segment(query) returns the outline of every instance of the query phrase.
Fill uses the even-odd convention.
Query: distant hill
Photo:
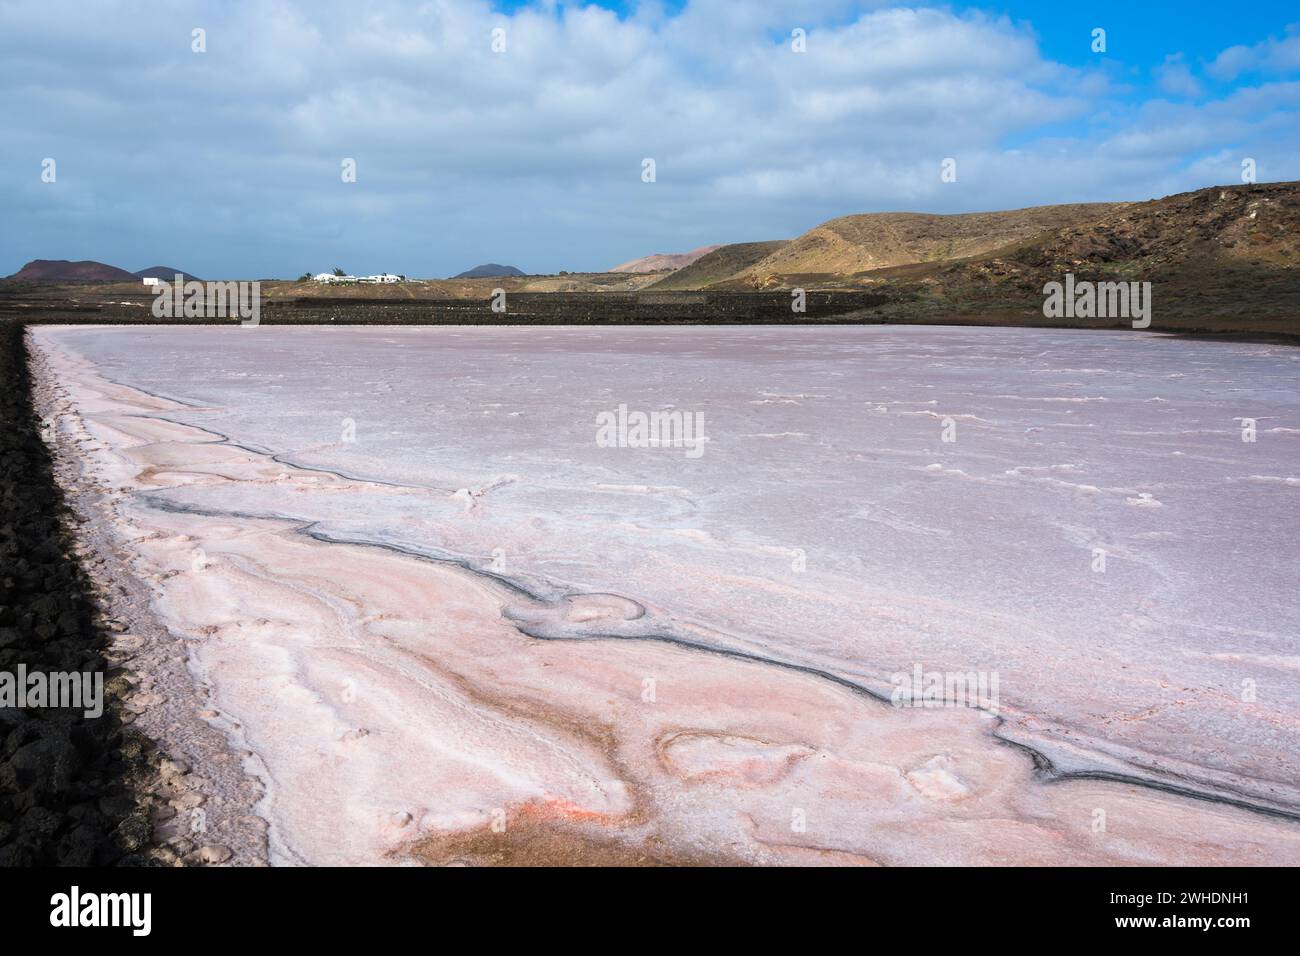
[[[78,282],[136,282],[138,277],[122,269],[94,261],[42,260],[33,260],[8,278],[13,280],[43,283]]]
[[[148,268],[138,271],[132,274],[137,278],[141,279],[146,278],[155,278],[168,281],[174,279],[175,275],[179,273],[183,276],[185,281],[196,281],[196,277],[189,274],[181,270],[170,267],[158,266]]]
[[[685,253],[658,253],[618,265],[608,271],[612,272],[641,273],[681,269],[722,247],[716,244],[698,248]]]
[[[697,290],[733,277],[788,244],[789,240],[729,244],[715,247],[712,251],[646,287],[658,291]]]
[[[485,278],[500,277],[514,277],[527,275],[522,271],[512,266],[488,263],[474,267],[451,278],[456,279]]]
[[[784,276],[846,275],[917,263],[957,259],[980,255],[1049,231],[1099,218],[1126,205],[1100,203],[1045,206],[999,212],[943,215],[910,213],[877,213],[845,216],[827,221],[800,236],[731,277],[730,283],[740,287],[763,287]]]

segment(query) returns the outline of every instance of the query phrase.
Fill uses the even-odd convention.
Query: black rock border
[[[104,711],[98,718],[86,718],[80,709],[0,707],[0,866],[149,865],[152,828],[144,789],[156,763],[153,744],[121,720],[122,695],[130,685],[105,657],[112,627],[97,611],[89,578],[77,560],[72,533],[75,518],[55,480],[51,455],[41,436],[42,424],[34,409],[32,377],[28,368],[24,320],[0,317],[0,670],[15,674],[21,663],[29,672],[99,672],[105,674]]]

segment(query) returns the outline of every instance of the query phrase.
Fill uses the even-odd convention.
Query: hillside
[[[1133,271],[1163,272],[1231,265],[1250,265],[1265,268],[1294,269],[1300,261],[1300,183],[1275,183],[1244,186],[1214,187],[1126,206],[1097,220],[1058,230],[1005,254],[1003,258],[1031,267],[1080,268],[1123,267]]]
[[[819,225],[731,277],[728,283],[741,289],[784,284],[781,277],[820,275],[847,275],[908,264],[962,258],[983,254],[1044,232],[1091,220],[1121,208],[1123,204],[1097,204],[1045,206],[998,212],[945,215],[909,213],[876,213],[840,217]]]
[[[788,239],[763,242],[737,243],[715,247],[712,251],[682,268],[659,280],[648,287],[658,291],[697,290],[731,278],[788,244]]]
[[[1154,328],[1300,335],[1300,182],[1211,187],[1144,202],[1060,206],[960,216],[872,215],[835,219],[791,242],[728,245],[647,287],[652,291],[778,289],[802,285],[813,290],[871,289],[887,300],[859,317],[869,321],[1037,325],[1043,323],[1043,286],[1073,273],[1079,280],[1152,282]],[[1068,324],[1102,327],[1131,327],[1127,319],[1080,319]],[[889,266],[840,272],[865,264],[867,254]]]
[[[1161,319],[1223,332],[1234,328],[1297,334],[1300,311],[1300,182],[1214,187],[1120,207],[1095,221],[1067,226],[969,260],[905,266],[850,278],[836,287],[872,287],[888,293],[894,301],[879,314],[899,321],[968,317],[982,322],[999,313],[1011,324],[1042,320],[1043,285],[1072,273],[1078,280],[1151,282],[1153,297],[1154,328],[1161,326]]]
[[[658,253],[618,265],[608,271],[614,272],[629,273],[643,273],[682,269],[721,247],[715,244],[698,248],[685,253]]]
[[[137,278],[131,273],[121,269],[95,261],[41,260],[30,261],[16,273],[8,277],[10,280],[43,283],[78,282],[138,282]]]

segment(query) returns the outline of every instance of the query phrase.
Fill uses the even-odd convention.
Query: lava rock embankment
[[[102,716],[87,718],[82,708],[0,706],[0,865],[100,865],[148,863],[144,853],[152,838],[147,806],[135,796],[154,759],[150,742],[124,724],[119,703],[128,676],[112,669],[104,653],[114,622],[99,619],[92,599],[89,580],[75,557],[69,523],[72,518],[54,478],[51,457],[32,406],[32,379],[28,371],[22,321],[0,318],[0,522],[0,674],[73,672],[105,674]]]

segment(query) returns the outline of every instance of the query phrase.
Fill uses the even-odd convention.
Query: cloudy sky
[[[534,272],[601,269],[652,252],[793,236],[835,215],[882,210],[961,212],[1060,202],[1141,199],[1240,179],[1243,158],[1256,160],[1259,181],[1300,179],[1300,8],[1292,2],[1125,2],[910,6],[840,0],[560,3],[471,0],[258,2],[0,0],[0,276],[35,258],[95,259],[133,270],[167,264],[207,278],[288,276],[332,268],[441,277],[489,260]],[[956,160],[956,182],[940,177],[947,158]],[[646,158],[655,160],[655,182],[642,182]],[[356,182],[342,181],[347,159],[356,161]],[[1097,28],[1105,31],[1105,52],[1092,50]],[[807,49],[796,53],[793,31],[803,30]]]

